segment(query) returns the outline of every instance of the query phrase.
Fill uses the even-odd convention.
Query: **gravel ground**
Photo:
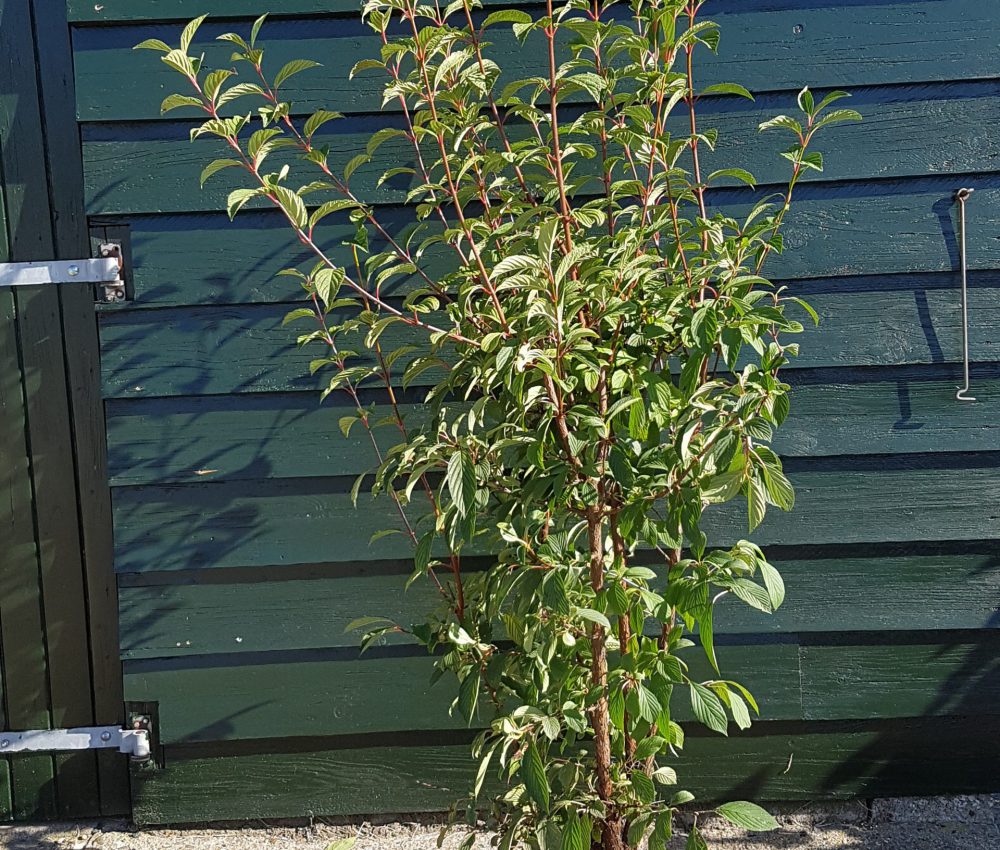
[[[887,800],[831,806],[805,806],[777,811],[781,829],[765,835],[752,836],[717,820],[703,823],[705,837],[713,850],[1000,850],[1000,795],[985,796]],[[300,827],[259,824],[234,828],[136,829],[123,822],[94,822],[0,827],[0,850],[325,850],[345,838],[357,838],[352,850],[435,850],[440,822],[425,817],[403,818],[393,822],[316,823]],[[446,850],[453,850],[461,838],[456,832],[445,843]],[[489,849],[488,837],[485,833],[476,850]]]

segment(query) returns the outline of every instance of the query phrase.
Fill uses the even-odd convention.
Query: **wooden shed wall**
[[[785,573],[790,598],[773,619],[733,608],[718,617],[721,663],[740,670],[762,702],[764,722],[728,742],[691,731],[689,784],[708,795],[792,798],[983,790],[1000,785],[1000,631],[1000,435],[1000,245],[999,18],[991,0],[712,0],[723,34],[721,56],[701,74],[705,83],[739,80],[759,95],[754,105],[720,96],[706,109],[724,136],[719,156],[775,183],[783,172],[772,140],[754,134],[760,118],[791,107],[799,85],[849,88],[866,121],[827,134],[827,169],[804,184],[785,241],[793,250],[771,269],[816,305],[824,323],[802,339],[803,354],[792,373],[794,411],[777,444],[799,492],[795,513],[771,517],[755,536]],[[371,532],[392,522],[384,507],[351,508],[348,489],[369,460],[363,443],[339,436],[335,396],[324,406],[281,318],[297,296],[290,283],[271,277],[297,253],[279,219],[267,211],[243,213],[233,226],[220,211],[228,187],[222,178],[200,192],[197,177],[211,145],[187,143],[190,120],[157,112],[176,76],[131,46],[146,37],[176,36],[180,21],[206,10],[221,18],[202,27],[198,46],[270,9],[264,35],[273,63],[309,56],[325,66],[294,78],[294,99],[303,112],[325,105],[349,114],[330,134],[335,160],[347,161],[373,130],[398,119],[378,113],[378,82],[346,79],[351,64],[378,49],[347,0],[69,0],[89,214],[129,225],[135,266],[135,302],[100,315],[126,699],[157,701],[167,767],[136,776],[135,817],[147,822],[437,809],[447,804],[469,777],[468,732],[447,716],[448,687],[427,688],[429,661],[404,644],[359,655],[342,625],[359,614],[400,614],[421,604],[420,591],[400,592],[408,554],[395,537],[368,544]],[[965,184],[977,188],[969,207],[970,311],[976,405],[954,401],[960,343],[954,191]],[[374,172],[357,178],[389,218],[401,217],[405,186],[374,187]],[[720,512],[712,539],[722,542],[744,534],[740,511]],[[718,191],[717,202],[739,207],[749,196],[737,189]]]

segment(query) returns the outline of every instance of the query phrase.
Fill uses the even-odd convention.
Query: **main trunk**
[[[598,793],[606,808],[606,817],[602,825],[602,850],[623,850],[623,821],[614,807],[611,768],[612,761],[610,735],[610,723],[607,690],[607,662],[606,633],[603,627],[595,623],[591,628],[592,667],[592,682],[601,692],[600,698],[591,711],[591,721],[595,743],[595,753]],[[588,518],[588,539],[590,555],[590,576],[593,589],[597,593],[603,588],[604,570],[603,523],[595,513]]]

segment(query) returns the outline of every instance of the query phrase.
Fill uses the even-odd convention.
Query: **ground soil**
[[[835,805],[780,807],[777,812],[781,828],[774,833],[750,835],[715,819],[704,823],[704,833],[711,850],[1000,850],[1000,795],[988,796],[882,800]],[[139,829],[119,821],[6,826],[0,828],[0,850],[324,850],[345,837],[355,837],[354,850],[436,850],[440,821],[423,816],[374,821],[320,822],[292,826],[261,823],[209,828]],[[444,843],[445,850],[453,850],[462,836],[453,833]],[[475,850],[489,850],[489,835],[483,834]]]

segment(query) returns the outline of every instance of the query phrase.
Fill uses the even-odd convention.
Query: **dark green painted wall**
[[[773,266],[822,312],[823,325],[803,338],[791,418],[779,440],[800,497],[795,513],[771,517],[757,536],[786,574],[790,599],[770,620],[733,609],[719,617],[723,660],[743,668],[763,703],[763,723],[729,742],[691,733],[689,777],[707,795],[795,798],[996,790],[1000,734],[1000,546],[1000,148],[994,128],[1000,115],[1000,21],[990,0],[712,0],[723,29],[722,56],[704,71],[705,82],[736,79],[759,94],[754,107],[719,97],[707,109],[725,135],[719,155],[777,181],[781,164],[753,131],[761,115],[791,106],[798,85],[849,87],[866,121],[827,136],[827,170],[804,185],[786,239],[796,250]],[[386,509],[352,510],[348,494],[354,475],[368,465],[363,445],[339,436],[336,397],[322,408],[290,334],[279,326],[295,289],[272,277],[296,252],[275,215],[251,211],[232,225],[218,211],[227,188],[223,178],[202,193],[196,179],[210,145],[188,145],[189,120],[157,111],[175,76],[130,46],[147,37],[176,36],[180,21],[206,10],[227,19],[203,27],[202,44],[270,9],[274,21],[264,30],[275,64],[295,55],[319,59],[325,68],[293,78],[302,111],[323,105],[350,113],[329,138],[336,159],[348,159],[372,131],[398,119],[379,113],[376,85],[345,78],[351,64],[376,48],[348,2],[307,0],[69,0],[88,213],[129,224],[136,266],[134,304],[102,312],[100,325],[126,698],[158,702],[167,767],[135,775],[136,819],[155,822],[438,809],[461,791],[468,776],[467,733],[446,716],[447,687],[427,688],[428,661],[401,644],[359,656],[342,626],[357,614],[401,613],[422,603],[419,590],[401,595],[407,553],[392,537],[368,546],[369,532],[392,521]],[[974,406],[954,402],[960,341],[954,191],[965,184],[977,188],[969,207]],[[405,187],[382,187],[360,172],[356,179],[389,219],[402,220]],[[742,533],[739,512],[720,512],[714,526],[717,542]],[[719,191],[716,202],[739,208],[748,197],[736,189]]]

